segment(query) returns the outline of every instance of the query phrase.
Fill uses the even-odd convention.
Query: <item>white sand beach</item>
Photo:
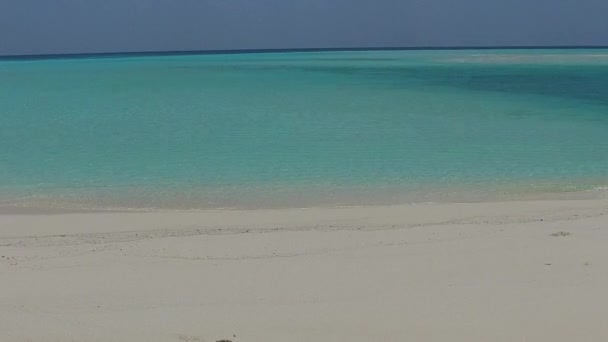
[[[336,341],[536,341],[608,341],[608,200],[563,200],[460,204],[428,204],[345,208],[231,211],[100,213],[67,213],[5,212],[0,217],[0,341],[207,341],[230,340],[236,342]]]

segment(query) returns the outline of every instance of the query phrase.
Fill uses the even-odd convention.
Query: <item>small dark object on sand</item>
[[[233,342],[230,340],[218,340],[220,341],[215,341],[218,342]]]
[[[562,237],[569,236],[572,234],[568,232],[565,232],[561,231],[563,232],[559,232],[551,234],[550,235],[550,236],[557,237]]]

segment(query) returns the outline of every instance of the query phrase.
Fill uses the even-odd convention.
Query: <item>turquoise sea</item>
[[[0,206],[51,206],[67,208],[178,208],[287,207],[441,201],[468,201],[578,194],[605,196],[608,188],[608,49],[575,50],[481,50],[300,52],[163,56],[125,56],[30,60],[0,60]]]

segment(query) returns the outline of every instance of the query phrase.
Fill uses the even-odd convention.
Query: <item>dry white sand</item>
[[[215,341],[220,340],[268,342],[312,341],[608,341],[608,200],[578,200],[461,204],[437,204],[324,209],[130,213],[93,213],[48,215],[0,214],[0,341]]]

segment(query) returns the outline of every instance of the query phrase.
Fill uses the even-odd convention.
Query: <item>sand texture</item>
[[[0,341],[208,341],[230,340],[234,342],[356,341],[608,341],[608,200],[575,200],[458,204],[428,204],[347,208],[229,211],[41,214],[36,212],[0,214]]]

